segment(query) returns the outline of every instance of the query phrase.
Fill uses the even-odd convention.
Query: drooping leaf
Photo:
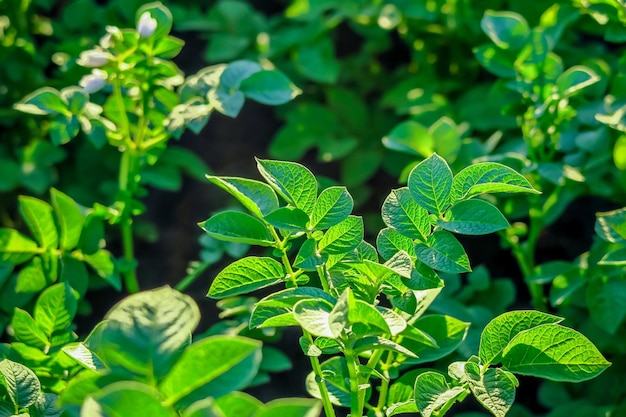
[[[445,377],[437,372],[430,371],[420,374],[415,381],[415,404],[423,417],[434,417],[443,416],[452,406],[455,402],[463,400],[467,394],[466,389],[460,386],[452,387],[447,382]]]
[[[497,193],[501,192],[514,193],[524,192],[538,194],[539,192],[535,190],[525,177],[514,170],[502,164],[491,162],[473,164],[460,171],[455,177],[452,185],[450,201],[453,203],[459,200],[469,198],[484,193]]]
[[[345,187],[330,187],[323,190],[318,197],[315,203],[311,216],[310,227],[315,230],[323,230],[336,225],[348,217],[352,211],[354,204],[353,199]]]
[[[561,322],[563,319],[559,317],[538,311],[513,311],[502,314],[490,321],[485,327],[481,336],[479,350],[479,357],[486,366],[490,364],[499,362],[501,354],[511,340],[518,334],[523,331],[533,328],[542,324],[555,324]]]
[[[25,366],[7,359],[0,361],[0,372],[4,379],[4,386],[11,402],[19,409],[28,407],[35,403],[39,396],[41,388],[40,383],[35,373]]]
[[[382,139],[383,146],[396,151],[412,154],[424,158],[429,157],[434,151],[434,147],[435,143],[433,138],[424,126],[414,121],[410,120],[401,123],[394,127],[392,131]]]
[[[273,239],[269,231],[263,222],[245,213],[234,211],[226,211],[217,214],[205,221],[198,224],[201,228],[211,236],[219,240],[223,240],[231,242],[245,243],[254,245],[269,246],[273,244]]]
[[[556,381],[577,382],[588,380],[603,372],[610,364],[587,338],[577,331],[556,324],[543,324],[518,333],[508,344],[502,354],[502,366],[513,373],[538,377]]]
[[[318,243],[318,249],[329,254],[342,254],[354,249],[360,244],[363,239],[364,228],[362,217],[350,216],[339,223],[331,227],[327,230],[322,238]]]
[[[448,208],[450,201],[450,193],[452,188],[453,180],[452,172],[445,160],[435,153],[428,158],[418,164],[409,174],[408,185],[411,194],[417,203],[431,213],[441,215]]]
[[[394,229],[401,234],[412,239],[426,240],[430,234],[431,230],[431,226],[429,216],[427,210],[418,204],[411,195],[411,193],[407,187],[403,187],[392,191],[383,203],[382,210],[382,218],[386,225]]]
[[[83,366],[89,369],[96,371],[102,371],[107,369],[106,366],[96,354],[92,351],[83,343],[77,343],[62,347],[62,351],[71,357]]]
[[[19,196],[19,209],[21,214],[36,240],[43,248],[57,248],[59,240],[56,226],[52,214],[53,209],[50,205],[36,198],[25,196]]]
[[[305,167],[299,164],[292,162],[264,160],[257,159],[257,166],[261,174],[265,179],[276,191],[280,195],[290,204],[302,210],[310,215],[314,207],[317,194],[317,183],[313,174]]]
[[[159,389],[166,397],[168,403],[180,406],[187,406],[197,400],[208,397],[216,398],[247,386],[256,374],[261,360],[261,343],[244,337],[219,335],[204,339],[189,346],[160,384]]]
[[[208,180],[228,192],[236,198],[242,205],[256,216],[260,218],[276,210],[279,206],[278,200],[275,193],[271,187],[262,182],[243,178],[229,177],[223,177],[207,176]]]
[[[78,245],[82,229],[85,222],[85,219],[78,206],[72,199],[63,193],[53,188],[51,191],[51,201],[54,208],[54,212],[59,224],[60,232],[60,245],[61,249],[68,250],[74,249]]]
[[[460,243],[450,232],[439,230],[434,232],[430,235],[425,243],[419,242],[415,245],[415,252],[419,260],[428,266],[436,270],[444,272],[455,273],[467,272],[471,271],[469,259],[463,247]]]
[[[481,235],[491,233],[508,228],[510,226],[507,220],[495,206],[483,200],[475,199],[470,200],[462,200],[453,205],[449,209],[444,215],[444,220],[438,220],[436,224],[446,230],[460,234],[473,235]]]
[[[251,256],[235,261],[224,269],[215,277],[207,295],[213,298],[223,298],[231,296],[245,294],[255,290],[276,284],[284,281],[286,277],[286,273],[282,264],[272,258],[266,257],[253,257]]]

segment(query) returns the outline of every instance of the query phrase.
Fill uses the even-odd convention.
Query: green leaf
[[[313,299],[311,300],[303,300],[296,303],[293,309],[294,316],[298,323],[307,331],[315,336],[320,336],[335,339],[339,336],[335,329],[331,328],[330,314],[333,309],[333,305],[322,299]]]
[[[412,196],[418,204],[430,212],[441,215],[448,208],[450,201],[450,193],[452,188],[453,178],[451,170],[445,160],[435,153],[414,167],[409,176],[408,183],[408,187]]]
[[[58,406],[59,399],[57,395],[50,393],[41,393],[37,401],[29,410],[31,417],[61,417],[64,410]]]
[[[199,322],[200,314],[197,306],[192,298],[168,287],[162,287],[157,289],[134,294],[124,299],[111,309],[106,316],[104,326],[95,342],[95,346],[90,342],[89,347],[109,365],[117,365],[127,370],[154,379],[162,378],[177,361],[184,346],[189,343],[192,332]]]
[[[243,93],[239,91],[232,91],[219,84],[218,87],[210,90],[207,96],[209,104],[222,114],[234,118],[238,116],[245,102],[245,97]]]
[[[498,163],[488,162],[475,164],[468,167],[459,172],[454,178],[450,199],[452,203],[462,199],[466,199],[484,193],[496,193],[500,192],[515,193],[523,192],[539,194],[539,191],[535,190],[525,177],[508,167]]]
[[[55,215],[58,221],[60,232],[60,248],[64,250],[72,250],[78,245],[82,229],[85,222],[85,219],[77,204],[70,197],[52,187],[51,192],[51,201],[54,208]]]
[[[394,127],[392,131],[386,136],[382,138],[383,145],[389,149],[414,155],[424,158],[429,157],[434,151],[435,142],[433,138],[424,126],[414,121],[410,120],[401,123]]]
[[[613,150],[613,157],[615,165],[618,169],[622,171],[626,170],[626,135],[621,135],[616,141]]]
[[[606,253],[598,263],[600,265],[624,266],[626,266],[626,246]]]
[[[508,51],[501,49],[494,45],[489,44],[476,47],[473,50],[474,55],[478,61],[486,70],[499,77],[506,78],[513,78],[516,76],[515,61],[516,56]]]
[[[399,233],[399,232],[392,228],[384,228],[378,234],[376,242],[377,249],[383,259],[389,259],[397,253],[397,252],[402,251],[409,253],[409,254],[414,253],[414,244],[412,239]]]
[[[327,253],[319,253],[317,249],[317,241],[312,238],[308,238],[301,246],[296,256],[294,263],[294,267],[309,271],[316,271],[317,268],[321,266],[327,261],[329,257]]]
[[[253,417],[256,413],[265,407],[259,400],[248,394],[241,392],[232,392],[215,400],[215,407],[219,408],[224,414],[226,416],[249,417]],[[206,417],[203,415],[199,415],[196,417]]]
[[[170,59],[175,57],[179,54],[182,49],[184,45],[184,41],[175,37],[167,36],[167,37],[160,39],[155,43],[153,51],[154,56],[163,59]]]
[[[326,36],[320,36],[316,41],[299,44],[295,51],[293,59],[294,65],[299,72],[306,77],[316,82],[328,84],[334,84],[337,80],[340,70],[340,64],[335,56],[334,43]]]
[[[307,225],[309,221],[309,216],[303,211],[297,208],[287,207],[282,207],[264,216],[264,220],[274,227],[288,231],[298,232],[307,230]]]
[[[215,278],[211,286],[207,295],[213,298],[222,298],[244,294],[282,282],[286,279],[286,273],[282,264],[272,258],[266,257],[253,257],[251,256],[235,261],[220,272]]]
[[[489,368],[481,372],[479,365],[468,361],[465,365],[465,374],[468,378],[469,386],[476,399],[488,410],[496,417],[505,417],[512,405],[515,399],[515,394],[516,382],[506,371],[499,368]]]
[[[470,272],[471,270],[469,259],[463,247],[457,239],[450,232],[437,230],[430,235],[425,243],[419,242],[415,244],[415,252],[419,260],[428,266],[438,271],[453,273]]]
[[[21,214],[36,240],[43,248],[58,248],[58,234],[52,214],[52,207],[43,201],[32,197],[24,196],[19,196],[19,209]]]
[[[283,398],[271,401],[257,413],[253,417],[273,417],[277,416],[284,417],[318,417],[322,408],[322,403],[316,400],[304,398]]]
[[[41,390],[40,382],[34,372],[29,369],[25,366],[15,362],[5,359],[0,362],[0,373],[4,378],[4,386],[11,401],[18,409],[26,408],[34,404],[38,398]]]
[[[397,343],[379,336],[366,336],[368,337],[363,337],[356,340],[352,347],[355,352],[359,353],[367,351],[390,350],[408,357],[417,358],[417,355],[401,345]]]
[[[526,42],[530,34],[530,30],[527,22],[522,16],[516,13],[508,11],[503,11],[499,12],[491,10],[486,10],[481,22],[481,28],[498,47],[504,49],[521,49]]]
[[[14,311],[11,323],[15,337],[18,341],[39,349],[43,350],[49,347],[49,338],[29,313],[17,307]]]
[[[59,114],[68,114],[69,112],[67,105],[61,97],[58,90],[48,87],[44,87],[33,92],[14,105],[14,108],[19,111],[26,113],[38,115]]]
[[[614,243],[626,242],[626,208],[624,208],[606,212],[598,213],[595,225],[595,232],[604,240]]]
[[[54,285],[48,288],[41,294],[36,303],[34,311],[34,317],[36,321],[49,339],[55,332],[66,330],[71,325],[77,310],[78,302],[77,298],[69,284],[67,282]]]
[[[360,244],[363,239],[364,229],[363,218],[355,216],[349,216],[338,224],[329,228],[321,239],[318,244],[318,249],[331,255],[342,254],[354,249]]]
[[[219,335],[207,338],[193,344],[187,348],[171,370],[165,377],[159,387],[160,391],[166,396],[168,403],[183,407],[203,398],[210,397],[216,398],[247,386],[256,374],[261,360],[261,343],[244,337]]]
[[[247,98],[250,98],[260,103],[268,105],[278,105],[286,103],[290,101],[302,92],[281,72],[277,70],[262,70],[251,75],[242,81],[240,85],[240,91],[244,93]]]
[[[257,159],[257,166],[260,173],[265,179],[278,193],[282,197],[290,204],[302,210],[307,214],[311,214],[316,201],[317,191],[317,182],[313,174],[305,167],[299,164],[292,162],[264,160]]]
[[[414,327],[429,335],[435,341],[436,347],[426,345],[420,342],[409,339],[404,340],[400,343],[418,356],[418,359],[413,359],[409,362],[414,364],[431,362],[447,356],[458,348],[466,337],[469,326],[469,323],[463,322],[453,317],[444,315],[433,314],[421,317],[413,324]]]
[[[103,371],[107,369],[107,368],[100,358],[83,343],[77,343],[62,347],[62,351],[75,360],[80,364],[86,368],[96,371]]]
[[[382,218],[385,224],[394,229],[401,234],[412,239],[419,239],[423,241],[427,239],[431,232],[431,226],[428,212],[413,199],[408,187],[404,187],[392,191],[383,203],[382,210]]]
[[[267,345],[262,347],[262,360],[260,366],[260,370],[268,372],[283,372],[292,369],[292,364],[289,358],[286,354],[274,347]]]
[[[13,274],[10,280],[5,285],[3,289],[0,293],[0,308],[10,312],[13,307],[21,307],[25,305],[37,294],[49,285],[49,281],[46,278],[40,257],[36,257],[22,268],[17,274]]]
[[[17,265],[25,262],[29,260],[38,252],[38,248],[37,244],[26,236],[12,229],[0,228],[0,262],[5,262]]]
[[[428,371],[419,375],[415,381],[415,404],[423,417],[436,417],[443,416],[452,406],[457,401],[462,401],[467,394],[466,389],[460,386],[450,387],[445,377],[437,372]]]
[[[578,65],[568,69],[559,76],[556,81],[556,89],[557,93],[561,98],[565,98],[573,96],[583,89],[600,81],[600,77],[588,67]]]
[[[326,386],[330,400],[333,404],[345,407],[350,407],[351,400],[349,382],[349,374],[345,358],[336,356],[326,361],[321,364],[323,378],[322,383]],[[317,376],[312,372],[306,377],[306,388],[308,393],[315,398],[321,399],[322,398],[317,381]]]
[[[84,404],[81,411],[81,417],[121,417],[127,415],[131,409],[133,416],[140,417],[173,417],[177,415],[169,408],[162,406],[162,397],[158,391],[154,388],[142,383],[133,381],[119,381],[106,386],[102,390],[95,393]]]
[[[271,246],[274,242],[270,233],[264,223],[248,214],[235,211],[224,211],[213,216],[207,220],[198,224],[201,228],[211,236],[219,240],[265,246]]]
[[[348,217],[352,211],[354,204],[353,199],[345,187],[330,187],[323,190],[318,197],[313,208],[311,215],[310,227],[314,230],[323,230],[336,225]]]
[[[208,180],[226,191],[236,198],[244,207],[256,216],[260,218],[274,211],[279,208],[278,198],[272,188],[266,184],[259,181],[241,178],[231,177],[223,177],[207,176]]]
[[[587,338],[575,330],[553,324],[543,324],[528,330],[522,331],[509,342],[502,354],[502,366],[513,373],[538,377],[556,381],[577,382],[583,381],[593,378],[605,370],[610,364]]]
[[[480,339],[479,356],[486,367],[490,364],[499,362],[502,353],[512,339],[519,333],[543,324],[555,324],[560,323],[563,319],[553,315],[537,311],[527,310],[529,311],[520,310],[522,311],[513,311],[504,313],[491,320],[484,328]]]
[[[444,215],[444,220],[438,220],[437,225],[446,230],[460,234],[473,235],[482,235],[491,233],[508,228],[510,226],[508,222],[497,207],[483,200],[475,199],[470,200],[462,200],[453,205]]]
[[[611,334],[615,334],[626,316],[626,278],[619,276],[596,276],[591,279],[587,286],[586,294],[587,304],[591,317],[599,327]]]

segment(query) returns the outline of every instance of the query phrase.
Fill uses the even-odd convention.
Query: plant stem
[[[318,386],[326,417],[336,417],[334,409],[327,389],[322,371],[321,365],[319,361],[318,357],[313,356],[309,356],[310,361],[312,369],[314,373],[316,382]],[[311,343],[313,343],[312,337],[310,333],[303,329],[302,329],[304,337]]]
[[[186,277],[175,286],[175,289],[179,291],[185,291],[188,287],[190,285],[196,280],[198,276],[204,272],[212,263],[203,262],[194,269],[192,273],[188,274]]]
[[[362,411],[363,407],[361,404],[361,400],[359,390],[359,379],[358,368],[359,362],[356,354],[350,350],[346,349],[345,354],[349,375],[350,382],[351,410],[350,417],[362,417]]]

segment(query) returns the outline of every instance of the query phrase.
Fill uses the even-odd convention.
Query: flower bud
[[[110,54],[104,51],[96,50],[88,50],[82,52],[77,62],[79,65],[90,68],[94,68],[101,67],[109,63],[112,58]]]
[[[107,76],[106,72],[98,69],[94,69],[91,74],[83,76],[79,83],[85,93],[90,94],[98,91],[106,85]]]
[[[119,28],[112,26],[106,26],[106,33],[100,40],[100,46],[105,49],[110,48],[114,46],[116,42],[120,42],[123,40],[123,36]]]
[[[152,17],[150,13],[146,11],[141,15],[137,25],[137,31],[141,38],[147,38],[151,36],[155,32],[157,25],[157,21]]]

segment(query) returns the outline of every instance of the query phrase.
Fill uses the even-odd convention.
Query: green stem
[[[318,357],[310,356],[309,357],[312,369],[314,373],[316,382],[318,386],[326,417],[336,417],[336,416],[325,382],[320,362]],[[302,328],[304,337],[311,343],[313,343],[312,337],[310,333],[303,329]]]
[[[346,360],[349,374],[350,383],[351,409],[350,417],[362,417],[363,406],[361,403],[361,397],[359,391],[359,379],[358,366],[359,364],[357,355],[349,349],[344,352]]]
[[[192,273],[188,275],[181,281],[175,286],[175,289],[182,292],[186,290],[208,267],[212,265],[212,263],[204,262],[194,269]]]

